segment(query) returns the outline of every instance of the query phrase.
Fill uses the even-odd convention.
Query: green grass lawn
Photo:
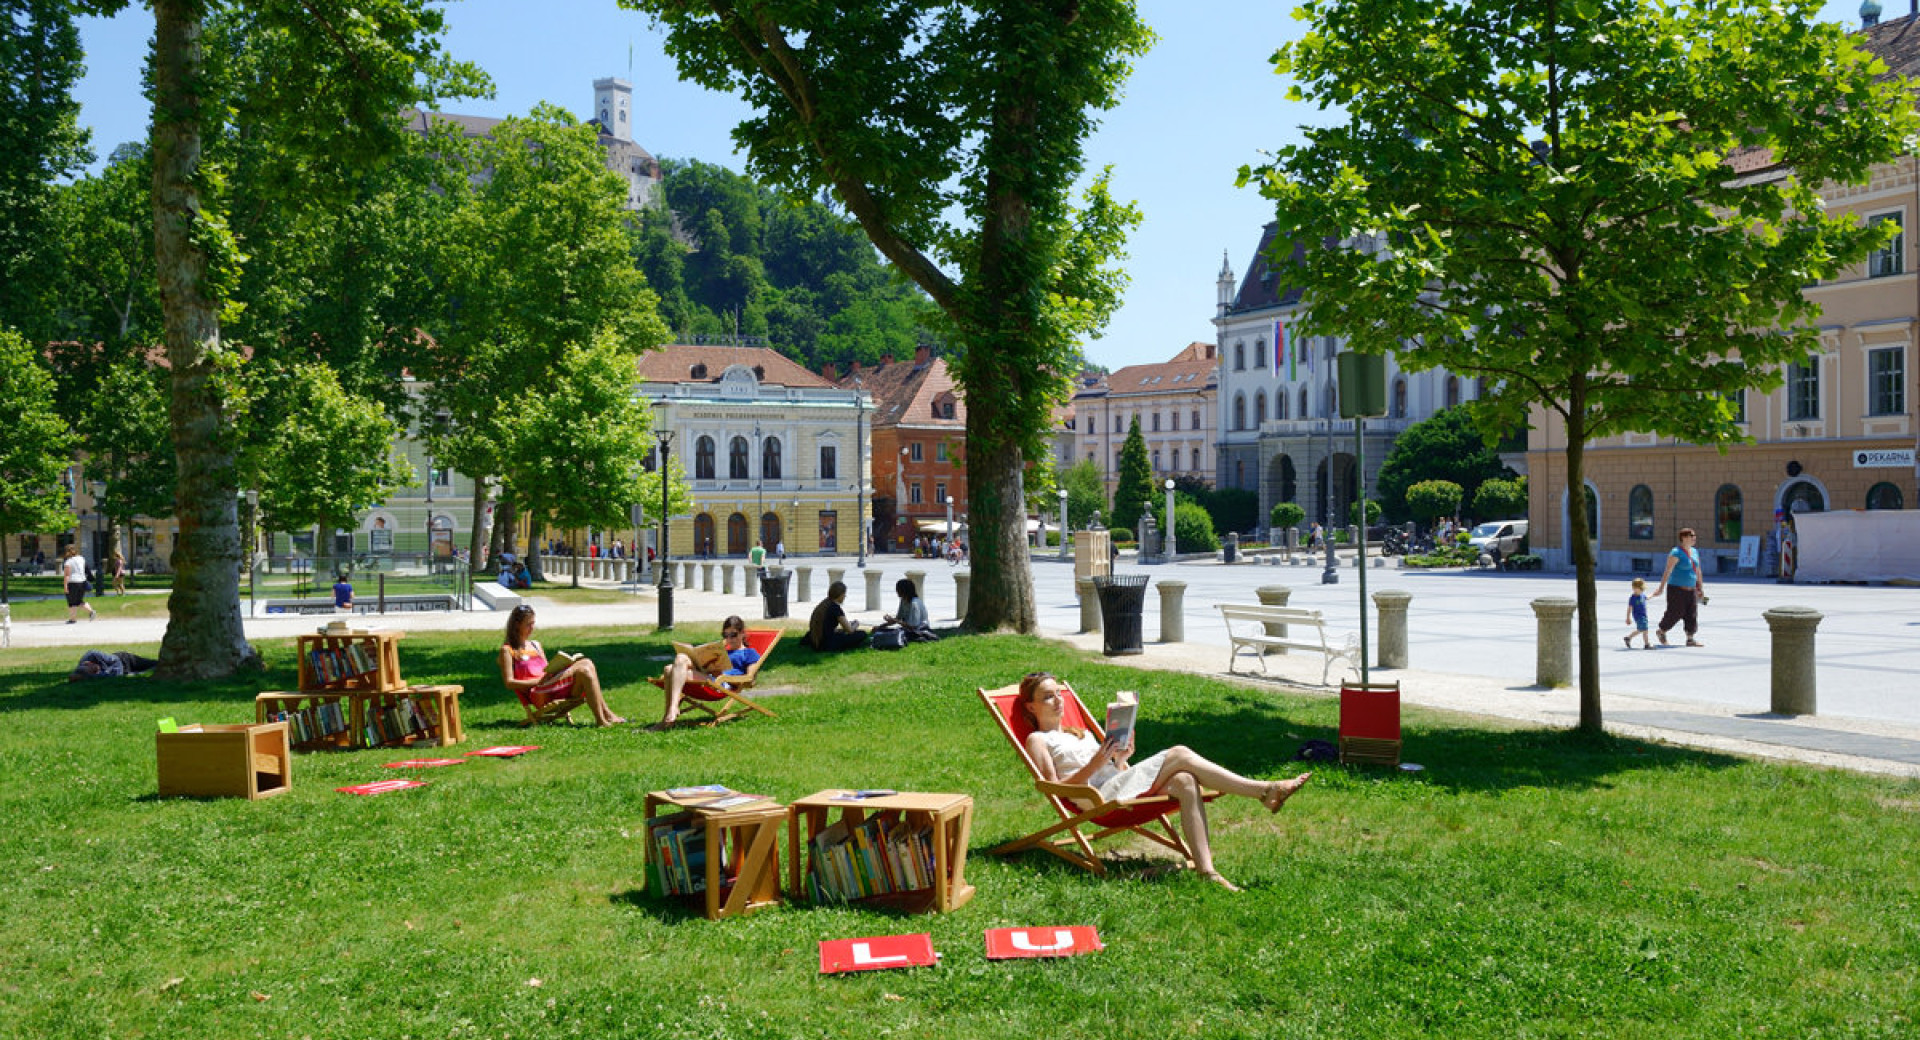
[[[87,601],[102,617],[158,617],[167,614],[167,593],[171,588],[171,575],[137,575],[127,579],[128,595],[118,595],[111,591],[99,597],[89,591]],[[42,576],[11,579],[8,590],[9,605],[13,619],[21,621],[59,619],[67,616],[63,587],[57,576]],[[87,616],[85,610],[77,610],[76,615],[83,623]]]
[[[1220,869],[1248,888],[1239,896],[1127,857],[1104,879],[1036,854],[1005,861],[985,851],[1050,820],[972,691],[1042,665],[1064,674],[1093,700],[1119,687],[1142,691],[1141,752],[1181,742],[1253,776],[1288,776],[1300,741],[1332,736],[1334,702],[1111,666],[1056,645],[1019,637],[954,638],[898,653],[816,657],[788,639],[761,677],[779,717],[654,735],[633,727],[523,730],[491,671],[494,634],[418,634],[401,644],[408,679],[465,684],[466,751],[494,741],[539,743],[532,756],[427,771],[430,787],[363,800],[331,789],[390,776],[397,751],[300,756],[291,793],[257,803],[154,798],[153,719],[212,722],[250,720],[252,693],[293,682],[291,646],[268,643],[265,681],[192,688],[147,679],[61,683],[76,650],[0,651],[0,904],[0,1037],[1101,1037],[1914,1037],[1920,997],[1920,785],[1410,712],[1405,737],[1422,774],[1329,767],[1279,815],[1229,799],[1210,810]],[[791,905],[715,924],[640,892],[642,792],[713,781],[790,800],[831,785],[967,792],[977,801],[968,874],[980,892],[968,907],[939,917]],[[664,641],[614,630],[542,631],[547,646],[589,651],[608,680],[615,711],[644,721],[659,711],[650,675]],[[818,940],[925,930],[945,957],[937,969],[818,977]],[[1109,948],[1072,961],[986,963],[980,933],[991,926],[1094,924]]]

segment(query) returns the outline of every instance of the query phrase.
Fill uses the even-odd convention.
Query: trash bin
[[[1111,656],[1142,654],[1143,650],[1143,608],[1148,580],[1144,575],[1112,575],[1092,578],[1100,602],[1104,640],[1104,655]]]
[[[1237,532],[1229,532],[1226,537],[1223,549],[1223,563],[1231,564],[1236,563],[1239,549],[1239,538]]]
[[[768,569],[761,579],[760,584],[764,604],[763,617],[768,619],[788,617],[788,589],[790,572],[783,569]]]

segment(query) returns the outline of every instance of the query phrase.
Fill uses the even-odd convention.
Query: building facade
[[[1336,359],[1345,338],[1299,336],[1293,331],[1304,310],[1301,290],[1287,274],[1292,263],[1274,264],[1269,258],[1282,236],[1276,223],[1267,224],[1242,279],[1237,282],[1230,262],[1225,256],[1217,280],[1216,487],[1257,490],[1261,528],[1276,502],[1297,502],[1311,521],[1346,526],[1360,485],[1354,421],[1339,419]],[[1478,385],[1442,368],[1409,374],[1391,355],[1386,359],[1389,414],[1366,422],[1365,481],[1369,489],[1399,432],[1439,411],[1479,396]],[[1293,245],[1294,264],[1304,256],[1304,246]],[[1367,241],[1357,248],[1376,249],[1378,245]]]
[[[890,357],[871,369],[857,364],[839,384],[844,390],[858,386],[872,396],[871,432],[874,490],[873,514],[876,543],[888,551],[908,551],[918,536],[940,536],[966,526],[967,492],[964,459],[966,416],[964,397],[944,361],[922,346],[910,362],[896,362]]]
[[[871,394],[838,386],[765,347],[672,345],[641,356],[641,393],[654,409],[656,427],[673,431],[671,450],[688,477],[694,502],[690,517],[673,517],[669,549],[676,556],[745,556],[757,538],[770,552],[783,544],[789,554],[852,554],[870,508],[860,489],[868,478],[866,425],[874,410]]]
[[[1788,365],[1783,386],[1770,393],[1747,392],[1736,404],[1742,430],[1753,442],[1720,449],[1635,433],[1590,442],[1584,451],[1585,482],[1589,490],[1588,525],[1601,572],[1658,574],[1680,528],[1691,527],[1708,572],[1738,572],[1743,538],[1756,538],[1748,558],[1760,574],[1773,572],[1777,548],[1773,535],[1782,514],[1824,510],[1911,509],[1920,504],[1920,470],[1916,469],[1914,342],[1920,327],[1920,257],[1904,230],[1864,263],[1803,290],[1821,309],[1818,351],[1803,364]],[[1565,429],[1556,416],[1536,411],[1529,443],[1531,545],[1554,567],[1571,568]],[[1864,222],[1887,221],[1902,229],[1920,218],[1920,158],[1910,155],[1874,168],[1866,184],[1822,186],[1828,213],[1852,214]],[[1920,18],[1910,15],[1863,28],[1860,40],[1900,75],[1920,74]],[[1783,178],[1792,173],[1763,155],[1734,156],[1729,162],[1738,177]]]
[[[1156,483],[1171,477],[1189,477],[1209,481],[1216,480],[1217,369],[1215,344],[1193,342],[1164,363],[1124,367],[1104,377],[1084,377],[1071,402],[1075,432],[1074,461],[1092,460],[1101,467],[1109,503],[1117,485],[1119,456],[1133,422],[1138,419]]]

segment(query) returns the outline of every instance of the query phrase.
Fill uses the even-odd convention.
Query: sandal
[[[1267,793],[1260,798],[1261,803],[1271,812],[1277,812],[1293,794],[1297,792],[1311,777],[1311,772],[1306,772],[1290,780],[1269,782]]]

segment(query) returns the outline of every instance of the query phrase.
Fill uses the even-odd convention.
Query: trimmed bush
[[[1297,528],[1306,519],[1304,508],[1294,502],[1278,502],[1271,509],[1269,518],[1272,528],[1282,530],[1289,528]]]
[[[1181,500],[1176,503],[1175,523],[1176,547],[1179,552],[1210,552],[1219,551],[1220,543],[1215,530],[1212,516],[1207,509],[1196,502]]]

